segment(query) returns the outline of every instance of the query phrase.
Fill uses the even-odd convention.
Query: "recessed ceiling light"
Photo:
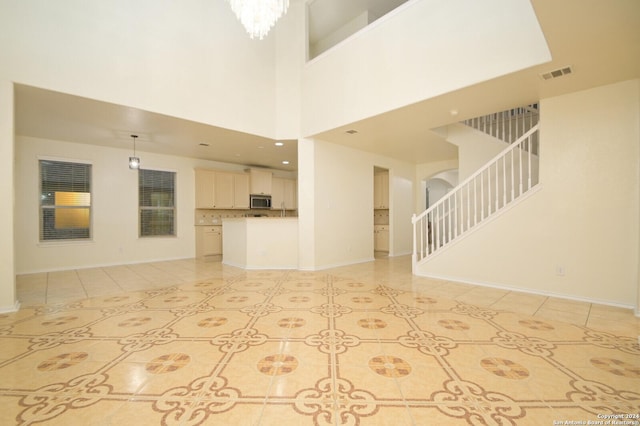
[[[286,160],[283,160],[282,163],[284,165],[288,165],[290,162]]]
[[[274,145],[276,146],[280,146],[278,147],[283,146],[284,146],[284,143],[282,142],[275,142]]]
[[[258,149],[264,149],[264,146],[258,146]]]

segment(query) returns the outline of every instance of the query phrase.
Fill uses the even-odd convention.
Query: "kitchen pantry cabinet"
[[[214,201],[213,208],[220,209],[249,209],[249,176],[244,174],[221,172],[215,172],[214,193]]]
[[[388,172],[379,172],[374,174],[374,209],[389,209],[389,176]]]
[[[261,170],[250,169],[250,194],[267,195],[272,195],[272,172]]]
[[[272,210],[281,210],[283,207],[287,210],[292,210],[297,209],[297,183],[295,179],[278,178],[274,177],[272,180]]]

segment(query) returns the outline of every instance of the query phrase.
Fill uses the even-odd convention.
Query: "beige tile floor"
[[[212,262],[188,260],[18,276],[18,294],[23,306],[18,313],[0,315],[0,424],[94,425],[145,424],[188,425],[376,425],[477,424],[550,425],[565,421],[588,422],[609,415],[637,415],[640,411],[640,323],[630,310],[411,276],[408,256],[315,272],[291,271],[246,271]]]

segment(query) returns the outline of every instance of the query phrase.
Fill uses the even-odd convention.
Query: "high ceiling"
[[[452,155],[453,149],[431,130],[462,119],[534,102],[546,98],[611,83],[640,77],[640,0],[531,0],[553,57],[552,62],[499,78],[315,135],[305,135],[418,164]],[[269,139],[131,108],[20,85],[16,89],[16,133],[27,136],[111,146],[127,149],[132,147],[129,129],[136,128],[138,150],[293,171],[297,170],[297,149],[295,141],[284,141],[284,146],[278,147]],[[317,37],[357,15],[356,6],[363,8],[372,7],[382,14],[385,6],[394,6],[402,0],[310,0],[310,7],[317,19],[311,18],[311,29]],[[572,74],[554,80],[543,80],[539,74],[569,65],[574,69]],[[459,113],[455,116],[450,113],[453,108]],[[346,133],[347,130],[357,130],[355,134]]]

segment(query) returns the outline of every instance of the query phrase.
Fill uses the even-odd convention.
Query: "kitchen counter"
[[[248,217],[246,218],[233,218],[223,219],[222,246],[223,257],[222,262],[227,265],[250,269],[298,269],[298,220],[294,217]]]

